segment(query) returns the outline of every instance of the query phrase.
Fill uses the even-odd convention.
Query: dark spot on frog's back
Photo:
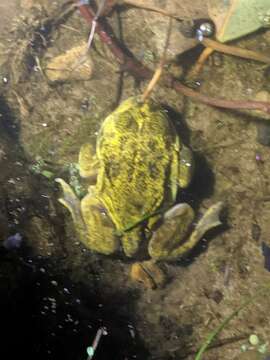
[[[149,139],[149,141],[147,143],[147,150],[150,150],[152,152],[156,152],[157,148],[156,140],[155,142],[153,139]]]
[[[120,166],[119,162],[115,159],[111,158],[109,162],[105,163],[105,172],[108,178],[108,179],[112,180],[119,176],[120,172]]]
[[[119,131],[124,131],[131,130],[135,132],[138,131],[138,125],[131,113],[130,114],[129,112],[124,115],[126,116],[121,116],[115,123],[115,128]]]
[[[160,175],[160,172],[156,164],[154,163],[149,163],[148,170],[149,168],[149,173],[150,177],[154,180],[158,179]]]

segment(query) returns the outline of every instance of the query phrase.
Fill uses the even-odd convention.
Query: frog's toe
[[[85,143],[87,144],[82,145],[79,155],[79,166],[80,176],[84,178],[88,178],[88,180],[92,182],[90,183],[94,183],[96,182],[97,174],[98,162],[94,153],[94,149],[92,145],[89,143]]]
[[[161,288],[163,287],[166,281],[166,277],[163,271],[154,261],[150,260],[147,261],[134,263],[131,268],[131,276],[132,280],[142,283],[144,287],[152,289]]]
[[[207,231],[222,224],[219,217],[222,210],[224,206],[224,202],[218,202],[210,207],[199,221],[194,231],[194,236],[195,236],[200,239]]]
[[[70,212],[75,222],[80,216],[81,218],[80,211],[80,202],[79,200],[72,189],[69,184],[67,184],[64,180],[60,178],[56,178],[55,181],[60,184],[61,187],[63,192],[63,197],[59,198],[58,201],[67,208]]]

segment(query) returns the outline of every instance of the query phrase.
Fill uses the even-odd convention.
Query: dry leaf
[[[91,78],[93,70],[93,63],[88,53],[87,55],[87,44],[83,43],[66,51],[66,52],[55,57],[48,63],[45,72],[47,76],[50,81],[55,81],[78,80],[88,80]]]

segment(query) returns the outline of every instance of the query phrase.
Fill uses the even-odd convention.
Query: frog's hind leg
[[[93,183],[92,184],[96,183],[97,176],[98,170],[98,161],[93,148],[92,144],[88,143],[84,143],[86,144],[82,145],[80,150],[79,157],[79,166],[80,176],[84,178],[87,178],[89,182]]]
[[[63,192],[63,196],[58,201],[65,206],[70,212],[77,232],[82,243],[88,248],[94,251],[105,254],[110,254],[116,251],[119,246],[119,240],[115,234],[115,230],[111,221],[107,216],[100,202],[93,196],[89,194],[81,201],[77,198],[72,189],[64,180],[59,178],[55,180],[61,185]]]
[[[187,235],[194,215],[193,210],[188,204],[178,204],[167,212],[164,217],[164,222],[160,228],[154,234],[149,244],[149,253],[152,258],[156,260],[176,260],[190,251],[194,247],[207,231],[221,224],[219,219],[219,215],[223,207],[223,202],[218,202],[218,203],[209,208],[204,215],[199,221],[194,230],[186,241],[182,243],[181,240]],[[159,246],[161,241],[164,242],[163,246]],[[176,245],[176,241],[179,243]]]
[[[123,249],[124,252],[126,256],[131,257],[135,255],[139,249],[141,242],[143,238],[143,234],[142,227],[138,226],[129,231],[125,232],[122,236],[121,241]]]
[[[106,255],[112,254],[118,250],[120,246],[120,239],[116,232],[115,226],[108,214],[107,211],[99,199],[98,199],[92,194],[88,194],[82,199],[81,204],[81,210],[86,228],[86,246],[90,249]]]

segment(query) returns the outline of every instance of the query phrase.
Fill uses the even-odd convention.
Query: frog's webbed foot
[[[98,170],[98,161],[94,152],[94,148],[93,147],[90,143],[85,143],[87,144],[82,145],[80,150],[79,157],[79,166],[80,176],[84,178],[87,178],[89,182],[93,183],[97,182],[96,181]]]
[[[222,224],[222,223],[219,218],[221,212],[224,206],[224,202],[218,202],[210,207],[199,221],[191,235],[190,240],[191,244],[194,243],[193,247],[201,238],[202,238],[207,231]]]
[[[152,258],[156,260],[176,260],[190,251],[194,247],[207,231],[221,224],[219,217],[219,215],[223,207],[223,202],[218,202],[218,203],[210,207],[199,221],[194,230],[185,242],[181,242],[187,234],[193,217],[193,209],[187,204],[178,204],[168,211],[164,216],[164,222],[158,230],[154,233],[149,245],[149,253]]]
[[[166,281],[166,277],[162,269],[152,260],[147,260],[149,261],[138,262],[134,263],[131,268],[131,272],[130,275],[132,280],[142,283],[146,288],[154,289],[163,287]]]

